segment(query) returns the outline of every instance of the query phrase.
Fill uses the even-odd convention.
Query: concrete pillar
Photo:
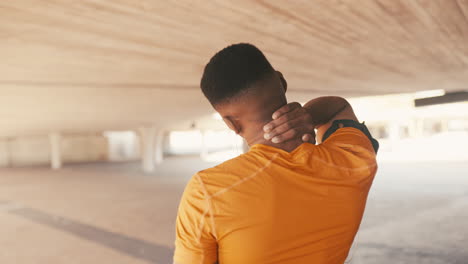
[[[400,137],[400,127],[398,123],[394,122],[393,121],[390,125],[389,130],[389,139],[393,141],[398,141]]]
[[[142,127],[144,128],[140,128],[141,146],[142,155],[141,153],[142,163],[142,168],[144,172],[149,173],[154,171],[155,169],[155,147],[156,133],[156,129],[153,127]]]
[[[49,134],[50,144],[50,150],[51,168],[55,170],[60,168],[62,167],[61,148],[61,135],[58,133],[51,133]]]
[[[441,119],[441,132],[448,132],[449,130],[449,121],[447,119],[443,119],[442,121]]]
[[[389,131],[388,129],[389,135],[389,145],[393,152],[393,150],[398,143],[398,142],[400,138],[400,126],[398,122],[392,121],[389,126]]]
[[[201,140],[200,157],[203,159],[207,157],[208,153],[208,148],[206,142],[207,138],[206,137],[206,132],[205,130],[201,130]]]
[[[163,154],[164,147],[164,143],[165,135],[164,130],[160,129],[158,132],[157,130],[156,137],[155,162],[157,164],[161,164],[164,158],[164,152]]]
[[[417,136],[420,137],[424,136],[425,133],[424,128],[424,119],[422,118],[420,118],[416,120],[416,126]]]
[[[419,134],[418,133],[418,127],[417,120],[415,119],[412,120],[411,119],[408,126],[409,130],[409,136],[412,138],[417,138]]]

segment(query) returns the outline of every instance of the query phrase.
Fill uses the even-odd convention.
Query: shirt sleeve
[[[211,211],[208,195],[201,179],[198,174],[191,179],[187,185],[180,202],[176,224],[176,235],[174,259],[174,264],[191,264],[195,263],[206,264],[213,264],[217,262],[217,243],[212,231],[211,223],[210,219]]]
[[[335,120],[332,124],[330,128],[326,131],[323,137],[323,142],[326,144],[344,145],[349,144],[356,145],[372,150],[377,153],[379,148],[379,144],[377,140],[372,137],[369,131],[364,123],[360,123],[356,121],[352,120],[342,119],[344,120]],[[351,128],[353,129],[346,129]]]

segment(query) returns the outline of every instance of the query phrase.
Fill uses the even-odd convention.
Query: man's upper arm
[[[211,221],[209,220],[210,214],[210,205],[207,201],[207,197],[206,190],[199,175],[195,175],[187,185],[180,203],[176,223],[176,237],[174,259],[174,264],[187,264],[192,263],[209,264],[213,264],[217,262],[217,243],[212,231]]]
[[[321,125],[317,127],[316,138],[317,143],[321,143],[323,141],[323,137],[332,125],[335,120],[341,120],[345,119],[348,120],[352,120],[358,122],[358,120],[351,106],[347,101],[346,104],[344,108],[326,123]]]
[[[352,127],[357,129],[361,131],[369,140],[375,153],[377,153],[379,146],[378,141],[373,138],[367,128],[364,124],[359,122],[350,104],[347,101],[345,107],[329,121],[325,124],[318,127],[317,128],[316,138],[318,143],[322,143],[324,141],[334,133],[340,128],[347,127]],[[343,143],[357,143],[362,141],[357,139],[353,136],[347,136],[345,137],[338,137],[334,140],[343,140]]]

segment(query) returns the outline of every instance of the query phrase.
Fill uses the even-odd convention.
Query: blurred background
[[[99,0],[91,1],[52,0],[20,0],[0,2],[0,263],[171,263],[177,206],[185,184],[195,172],[218,164],[249,150],[240,137],[230,132],[200,92],[199,81],[205,64],[215,52],[232,43],[248,42],[260,47],[275,68],[283,73],[289,85],[288,100],[304,103],[318,96],[337,95],[347,98],[353,106],[358,117],[380,142],[379,170],[370,193],[364,219],[347,262],[356,264],[419,263],[468,263],[468,0],[420,0],[218,1]]]

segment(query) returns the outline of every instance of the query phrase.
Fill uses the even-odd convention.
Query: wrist
[[[322,97],[316,98],[312,100],[305,104],[303,108],[309,113],[311,117],[312,123],[316,129],[321,126],[327,123],[344,110],[350,105],[344,98],[332,96],[328,96],[326,97]]]

